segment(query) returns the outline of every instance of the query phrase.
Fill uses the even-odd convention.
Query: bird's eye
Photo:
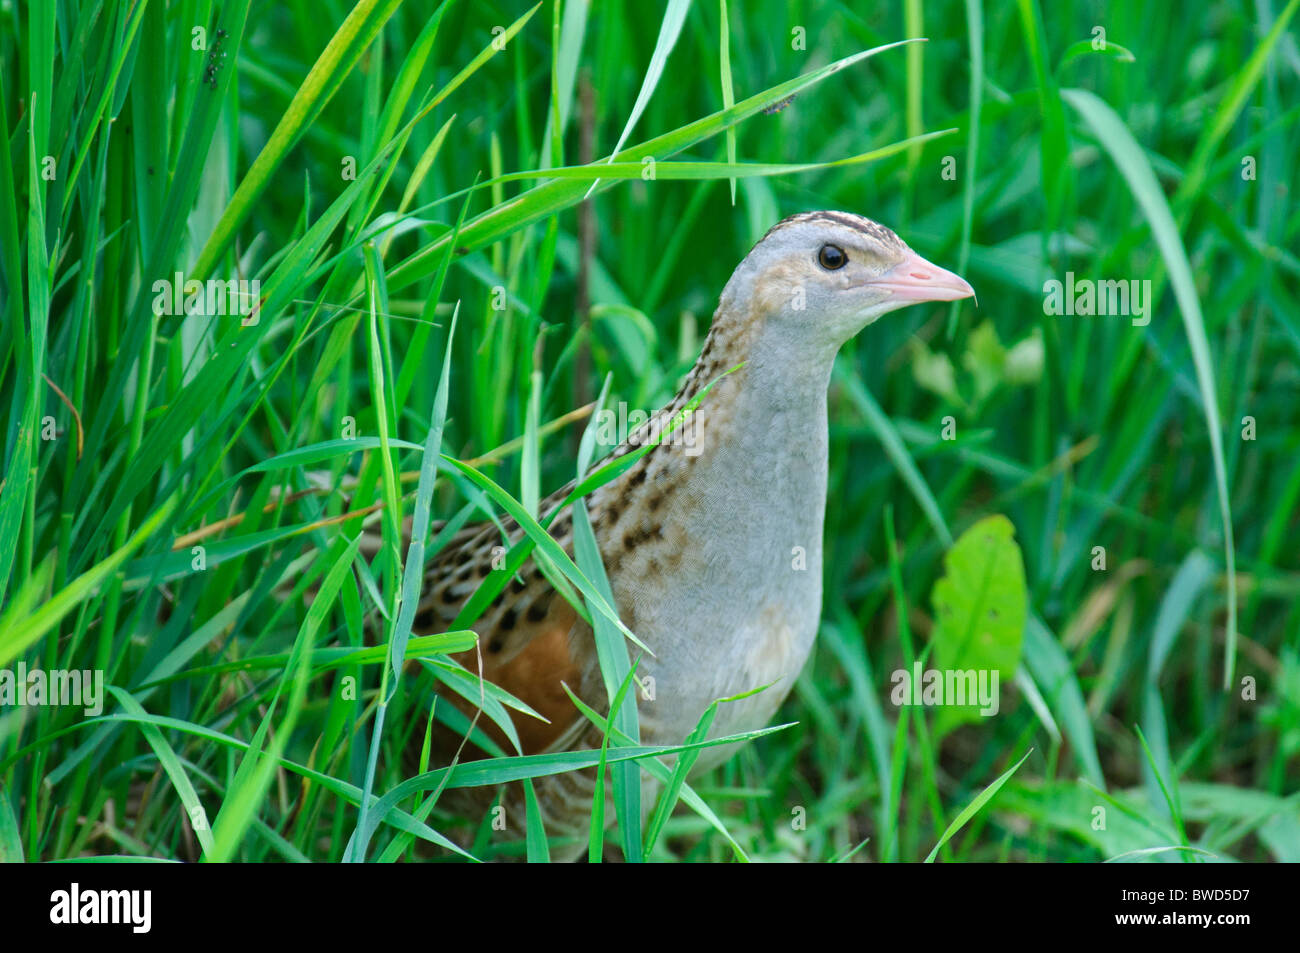
[[[832,244],[826,244],[821,247],[818,257],[819,264],[828,270],[837,270],[843,267],[849,259],[841,247]]]

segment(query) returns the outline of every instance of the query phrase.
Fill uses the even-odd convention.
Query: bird
[[[769,685],[764,691],[719,707],[710,738],[764,727],[771,721],[810,654],[821,617],[822,543],[827,504],[828,434],[827,394],[833,362],[842,345],[886,314],[912,304],[959,300],[975,294],[965,279],[922,258],[890,229],[858,214],[824,209],[791,215],[771,227],[737,266],[723,290],[698,359],[674,398],[608,454],[610,460],[634,452],[659,434],[695,400],[690,439],[662,439],[619,476],[584,499],[619,617],[653,655],[636,649],[638,678],[653,678],[654,692],[635,691],[642,744],[681,745],[711,702]],[[573,704],[566,687],[602,714],[610,710],[591,627],[529,558],[474,624],[480,646],[454,658],[545,716],[545,721],[511,710],[524,755],[600,746],[602,733]],[[463,527],[427,566],[413,632],[443,632],[490,574],[503,572],[500,547],[516,544],[525,534],[513,520]],[[595,772],[565,772],[534,780],[539,807],[548,835],[569,837],[581,854],[590,822]],[[572,482],[539,502],[538,517],[550,517],[548,531],[569,554],[573,554]],[[502,802],[514,831],[524,830],[523,792],[513,783]],[[693,771],[705,771],[731,756],[737,745],[703,748]],[[641,802],[647,811],[656,790],[648,777]],[[487,733],[504,743],[494,724]]]

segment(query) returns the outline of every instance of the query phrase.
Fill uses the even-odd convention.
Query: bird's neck
[[[774,292],[753,280],[745,265],[740,267],[724,289],[701,354],[670,407],[680,407],[733,368],[744,365],[738,374],[753,381],[762,393],[768,393],[778,406],[800,401],[822,402],[838,346],[819,338],[815,332],[820,322],[816,315],[803,313],[797,321],[779,311],[788,304],[786,294]]]
[[[800,547],[817,566],[808,568],[818,577],[827,480],[827,390],[835,349],[810,350],[806,339],[796,340],[797,323],[756,320],[724,295],[701,355],[674,400],[653,417],[647,427],[662,433],[673,417],[698,397],[698,407],[682,427],[680,439],[668,439],[602,494],[616,509],[631,505],[638,496],[661,494],[667,504],[655,513],[691,526],[690,538],[709,548],[737,547],[763,561],[783,552],[787,563],[793,547]]]
[[[677,685],[700,684],[699,696],[707,700],[779,680],[786,686],[763,703],[776,705],[809,652],[820,617],[823,531],[827,482],[827,387],[834,354],[808,355],[773,326],[737,325],[719,315],[700,358],[677,397],[646,425],[661,427],[696,396],[700,404],[684,426],[691,428],[688,441],[664,440],[618,478],[595,492],[591,509],[619,611],[634,631],[654,634],[654,651],[686,668],[702,657],[730,659],[726,672],[663,671]],[[764,708],[751,719],[760,725],[771,712]]]
[[[810,343],[807,328],[816,324],[816,316],[808,315],[803,322],[757,317],[725,292],[700,356],[671,407],[680,408],[699,396],[702,453],[708,453],[710,438],[717,443],[716,450],[746,458],[761,467],[788,457],[804,458],[811,454],[820,454],[823,484],[827,430],[826,395],[836,350],[833,346]]]
[[[726,322],[714,324],[720,340],[700,377],[717,381],[699,403],[700,432],[697,436],[707,466],[699,470],[698,479],[720,481],[734,492],[745,489],[755,506],[768,510],[784,532],[803,532],[817,538],[801,545],[819,547],[826,488],[827,454],[827,389],[834,357],[834,351],[810,352],[805,341],[793,340],[786,326],[772,322],[751,324],[744,334],[729,334]],[[738,365],[739,369],[719,379],[717,375]]]

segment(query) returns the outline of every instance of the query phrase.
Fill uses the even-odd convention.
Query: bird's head
[[[864,217],[837,211],[817,211],[793,215],[774,226],[754,247],[736,271],[724,295],[738,305],[747,300],[750,320],[761,321],[768,329],[833,351],[882,315],[908,305],[923,302],[948,301],[973,296],[973,289],[964,279],[925,260],[909,248],[893,231]]]

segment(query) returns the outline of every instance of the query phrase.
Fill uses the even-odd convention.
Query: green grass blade
[[[308,127],[324,107],[383,26],[401,4],[401,0],[359,0],[324,49],[237,189],[192,268],[193,275],[204,276],[210,274],[219,258],[233,240],[236,231],[249,215],[261,195],[269,185],[273,174]]]
[[[611,163],[622,149],[653,95],[663,74],[668,57],[676,44],[692,0],[668,0],[652,55],[633,107],[610,157]],[[597,179],[586,194],[588,198],[596,187]]]
[[[270,784],[306,699],[307,673],[315,640],[331,610],[340,588],[349,577],[359,546],[359,539],[340,547],[300,628],[278,689],[242,761],[213,825],[212,843],[204,858],[212,862],[226,862],[232,858]],[[262,745],[277,709],[277,703],[286,689],[285,712],[269,748],[263,753]]]
[[[720,20],[719,52],[720,58],[720,77],[723,106],[724,110],[732,107],[735,103],[730,51],[730,36],[728,12],[726,0],[719,0]],[[737,152],[735,127],[729,127],[725,134],[727,160],[730,165],[735,165]],[[735,207],[737,180],[733,175],[729,180],[731,204]]]
[[[952,546],[953,538],[938,503],[893,424],[860,380],[845,371],[837,363],[834,376],[846,389],[851,400],[865,417],[903,481],[914,497],[945,547]]]
[[[959,813],[949,825],[926,859],[925,863],[932,863],[940,850],[953,836],[993,798],[1007,780],[1013,775],[1034,750],[1030,749],[1019,761],[989,785]]]
[[[215,844],[206,813],[180,759],[157,726],[141,722],[141,730],[176,792],[202,849],[205,858],[211,857]],[[144,708],[128,693],[116,686],[106,686],[126,712],[138,716],[146,714]]]
[[[1230,689],[1235,669],[1237,642],[1237,587],[1235,546],[1220,414],[1214,378],[1214,366],[1192,270],[1167,201],[1146,156],[1122,120],[1109,105],[1087,90],[1072,89],[1063,91],[1062,96],[1084,118],[1119,169],[1149,223],[1172,283],[1192,356],[1210,442],[1223,536],[1227,598],[1227,635],[1224,653],[1223,689]]]
[[[640,743],[639,715],[634,692],[632,696],[621,690],[632,670],[627,649],[621,634],[603,615],[595,614],[592,618],[594,640],[614,726],[635,745]],[[643,858],[641,843],[641,793],[640,770],[635,762],[620,762],[612,768],[612,782],[615,806],[624,858],[629,862],[640,862]],[[575,562],[605,599],[614,606],[614,598],[584,501],[574,502],[573,519],[573,535]],[[611,380],[607,377],[591,417],[581,439],[576,480],[583,481],[595,449],[596,425],[608,395]]]

